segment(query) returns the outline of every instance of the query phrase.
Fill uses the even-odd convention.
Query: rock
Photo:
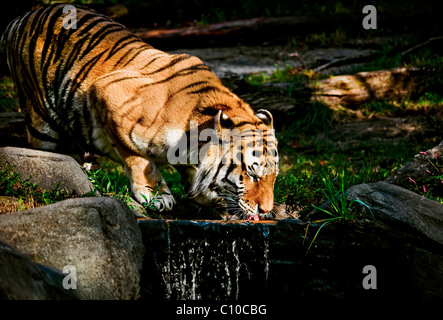
[[[440,168],[436,164],[437,161],[443,162],[443,140],[439,145],[431,149],[421,152],[414,157],[412,161],[407,163],[400,168],[391,176],[384,181],[403,187],[414,187],[413,183],[419,188],[425,187],[429,189],[431,187],[427,183],[429,179],[432,175],[439,175],[442,173]],[[443,195],[443,184],[438,183],[437,189],[440,190],[439,194]]]
[[[62,283],[65,276],[60,271],[51,269],[38,264],[34,263],[27,257],[21,253],[14,250],[0,241],[0,300],[63,300],[76,298],[74,292],[63,288]]]
[[[30,210],[0,216],[0,240],[27,255],[32,261],[62,270],[66,266],[75,266],[78,280],[78,297],[82,299],[136,299],[139,294],[140,269],[144,250],[139,229],[134,216],[125,203],[117,199],[105,197],[101,198],[82,198],[70,199],[46,206]]]
[[[352,186],[349,190],[348,195],[348,199],[353,200],[357,199],[363,202],[371,208],[372,213],[376,219],[380,219],[384,222],[405,230],[410,230],[422,236],[434,240],[443,246],[443,204],[432,200],[400,187],[384,182],[376,182],[374,183],[363,184]],[[363,210],[367,210],[364,206],[360,206]]]
[[[5,160],[16,167],[18,173],[25,179],[32,176],[31,181],[38,184],[41,188],[49,190],[56,189],[58,183],[60,188],[64,188],[70,193],[74,193],[77,195],[83,195],[90,192],[94,189],[92,184],[85,173],[80,166],[72,157],[65,155],[30,149],[11,147],[0,148],[0,166]]]

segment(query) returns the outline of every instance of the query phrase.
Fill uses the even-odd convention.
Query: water
[[[246,222],[233,224],[198,222],[169,221],[163,232],[162,241],[167,254],[155,256],[155,265],[157,270],[161,275],[161,286],[165,299],[182,299],[186,300],[215,299],[234,299],[247,298],[258,290],[265,290],[269,281],[270,261],[270,237],[272,225],[262,223],[258,224]]]

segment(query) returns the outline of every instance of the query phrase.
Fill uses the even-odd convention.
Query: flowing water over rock
[[[144,278],[145,284],[152,284],[156,282],[156,287],[151,287],[151,292],[144,292],[148,295],[156,295],[161,291],[164,299],[237,299],[254,294],[255,290],[262,290],[268,281],[269,273],[269,229],[275,223],[219,223],[209,222],[152,220],[139,223],[142,229],[149,238],[149,244],[146,251],[144,269],[148,279]]]

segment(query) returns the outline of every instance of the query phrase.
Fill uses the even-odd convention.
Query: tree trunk
[[[405,98],[414,93],[416,94],[422,91],[419,84],[422,83],[423,79],[433,77],[427,72],[417,68],[397,68],[390,70],[383,70],[368,72],[362,72],[350,75],[335,76],[321,81],[311,86],[314,98],[328,105],[334,106],[336,105],[349,106],[358,105],[372,100],[385,99],[400,99]]]

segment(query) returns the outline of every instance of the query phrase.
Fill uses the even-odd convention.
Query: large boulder
[[[76,271],[77,279],[78,297],[82,299],[136,299],[139,295],[139,289],[140,271],[144,250],[140,231],[137,225],[136,219],[125,203],[117,199],[104,197],[102,198],[82,198],[70,199],[50,205],[30,210],[0,216],[0,240],[30,257],[32,261],[61,270],[68,266]]]
[[[15,166],[17,171],[24,180],[32,176],[31,181],[38,184],[42,189],[52,190],[57,187],[65,189],[70,193],[74,193],[78,195],[83,195],[92,191],[94,188],[87,176],[80,166],[72,157],[65,155],[42,151],[22,148],[10,147],[0,148],[0,165],[6,161]]]
[[[34,263],[27,257],[21,253],[14,250],[0,241],[0,300],[46,300],[75,299],[75,292],[71,290],[66,290],[63,286],[63,280],[65,276],[61,271],[56,270]]]
[[[437,202],[395,185],[384,182],[376,182],[374,183],[363,184],[352,186],[349,190],[348,195],[348,199],[353,200],[359,200],[366,204],[377,218],[398,228],[410,230],[443,245],[443,204]],[[366,207],[361,206],[362,210],[366,210]]]

